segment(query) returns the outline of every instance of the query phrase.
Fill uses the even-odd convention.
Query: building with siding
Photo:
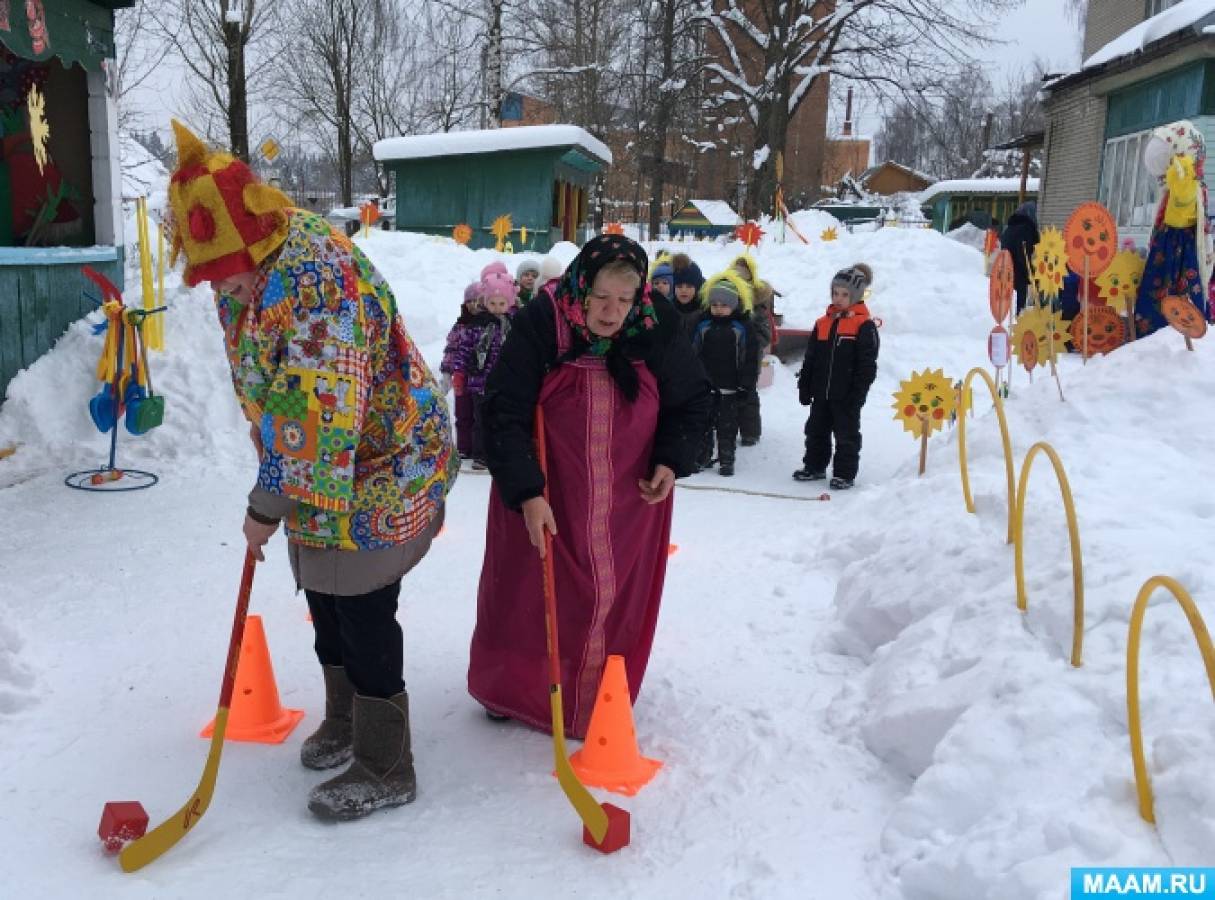
[[[122,285],[121,181],[115,95],[114,9],[133,6],[136,0],[58,0],[42,3],[0,0],[0,131],[4,132],[0,161],[0,398],[14,375],[46,352],[73,321],[95,308],[82,296],[86,285],[81,268],[89,264]]]
[[[1145,244],[1150,232],[1158,199],[1158,184],[1143,168],[1142,154],[1153,128],[1187,118],[1206,135],[1209,148],[1215,140],[1215,35],[1204,33],[1215,24],[1215,14],[1206,6],[1167,0],[1090,0],[1085,24],[1084,59],[1081,70],[1048,83],[1043,89],[1047,121],[1043,182],[1040,193],[1039,218],[1043,224],[1061,226],[1081,202],[1099,200],[1112,210],[1121,235]],[[1215,185],[1212,165],[1206,171],[1207,187]]]

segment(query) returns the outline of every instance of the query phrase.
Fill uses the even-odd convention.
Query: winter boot
[[[733,461],[722,461],[719,465],[719,475],[725,477],[732,477],[734,474],[734,465]]]
[[[830,488],[836,490],[846,490],[850,489],[854,486],[854,482],[851,480],[838,477],[833,477],[830,482]]]
[[[303,742],[300,752],[301,763],[308,768],[318,770],[330,769],[348,762],[351,758],[353,733],[352,716],[355,689],[349,679],[343,666],[322,665],[326,696],[325,717],[317,730]]]
[[[327,821],[347,821],[363,817],[378,809],[411,803],[416,797],[416,781],[412,758],[407,693],[403,691],[390,698],[384,699],[355,695],[353,717],[353,761],[346,771],[313,789],[309,798],[309,808],[317,817]]]
[[[795,471],[792,476],[795,480],[805,482],[812,481],[823,480],[827,477],[825,471],[813,471],[806,467]]]

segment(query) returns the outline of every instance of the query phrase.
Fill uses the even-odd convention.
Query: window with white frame
[[[1146,17],[1150,18],[1169,8],[1178,4],[1182,0],[1147,0],[1146,5]]]
[[[1147,172],[1143,163],[1143,153],[1154,128],[1111,139],[1106,142],[1101,170],[1099,201],[1109,209],[1119,228],[1150,228],[1153,223],[1160,192],[1157,179]]]

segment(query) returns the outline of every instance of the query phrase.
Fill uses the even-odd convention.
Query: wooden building
[[[589,226],[589,198],[596,176],[613,162],[609,148],[581,128],[571,125],[544,125],[390,138],[374,144],[374,158],[385,165],[395,185],[395,229],[450,237],[455,226],[466,223],[474,233],[469,245],[474,248],[492,247],[497,243],[490,226],[502,215],[510,215],[515,232],[509,238],[515,250],[545,252],[558,241],[581,241]],[[521,240],[521,228],[527,228],[527,240]]]
[[[1020,178],[947,180],[938,182],[920,194],[918,198],[926,217],[931,220],[933,228],[944,233],[969,222],[981,228],[990,228],[995,221],[1003,225],[1023,200],[1036,200],[1039,185],[1037,179],[1028,179],[1022,200],[1022,182]]]
[[[672,238],[684,236],[700,238],[711,238],[732,234],[737,226],[743,223],[741,218],[727,202],[720,200],[691,199],[687,201],[672,215],[667,225],[668,233]]]
[[[907,166],[891,161],[886,161],[863,171],[858,180],[863,189],[869,193],[884,196],[891,196],[902,193],[918,193],[924,191],[934,183],[934,179]]]
[[[135,0],[50,0],[43,2],[0,0],[0,127],[3,131],[3,151],[0,163],[0,395],[14,375],[47,351],[71,323],[94,308],[82,295],[87,283],[80,272],[87,263],[122,285],[121,184],[115,99],[114,9],[134,5]]]

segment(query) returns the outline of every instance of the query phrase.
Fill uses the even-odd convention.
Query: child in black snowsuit
[[[851,488],[857,475],[861,446],[860,415],[869,389],[875,379],[880,340],[875,325],[863,300],[873,278],[872,269],[860,263],[838,272],[832,281],[832,302],[825,315],[818,319],[810,338],[798,382],[800,403],[812,408],[805,427],[805,454],[802,468],[792,474],[797,481],[824,480],[828,463],[832,461],[832,437],[835,442],[831,488],[839,490]]]
[[[703,442],[699,462],[702,469],[711,467],[715,435],[716,439],[720,476],[733,477],[741,405],[748,393],[756,391],[759,344],[750,323],[751,288],[735,273],[728,271],[715,276],[703,286],[704,304],[709,309],[692,335],[693,346],[713,387],[714,401],[712,422]]]
[[[686,254],[678,253],[672,257],[671,262],[673,271],[674,293],[672,300],[674,306],[680,317],[683,330],[691,338],[700,322],[703,314],[703,308],[700,301],[700,292],[705,280],[698,265]]]

